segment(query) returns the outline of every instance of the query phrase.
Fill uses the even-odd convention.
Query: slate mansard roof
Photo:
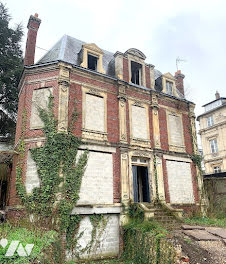
[[[46,63],[60,60],[74,65],[80,65],[80,61],[79,63],[80,58],[79,53],[82,49],[82,45],[87,43],[67,35],[64,35],[43,57],[35,64],[42,64]],[[110,75],[114,75],[112,73],[112,65],[114,61],[114,54],[108,51],[104,50],[102,50],[104,54],[103,55],[103,67],[106,72],[106,74]]]
[[[82,45],[87,43],[70,36],[66,35],[65,35],[35,64],[43,64],[56,61],[62,61],[75,65],[80,65],[80,56],[79,54],[82,48]],[[107,51],[102,49],[103,53],[103,67],[106,72],[107,76],[108,75],[114,76],[114,53]],[[162,73],[154,68],[155,74],[155,79],[156,79],[162,75]]]

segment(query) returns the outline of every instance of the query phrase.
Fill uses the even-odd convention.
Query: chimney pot
[[[181,73],[181,70],[177,70],[179,71],[175,72],[175,76],[174,76],[176,80],[175,82],[176,86],[176,87],[183,96],[184,96],[184,85],[183,80],[185,77],[185,75]]]
[[[220,99],[220,95],[218,91],[216,91],[215,95],[216,99]]]

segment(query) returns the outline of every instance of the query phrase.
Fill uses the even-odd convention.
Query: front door
[[[132,166],[133,174],[133,188],[134,198],[134,202],[150,202],[150,194],[149,185],[148,168],[144,166],[138,166],[134,165]]]

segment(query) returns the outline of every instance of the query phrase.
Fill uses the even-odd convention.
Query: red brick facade
[[[15,142],[17,145],[23,129],[26,143],[26,147],[23,168],[23,180],[25,181],[27,166],[27,160],[28,150],[37,146],[37,141],[43,141],[44,134],[41,129],[30,129],[30,124],[32,104],[32,97],[34,89],[49,88],[53,88],[54,104],[54,112],[56,119],[58,119],[60,86],[61,68],[65,67],[70,73],[67,81],[69,86],[68,109],[68,126],[72,128],[72,133],[76,136],[83,137],[83,87],[95,87],[100,91],[106,95],[107,140],[91,142],[85,137],[81,139],[86,143],[100,147],[112,148],[113,167],[113,203],[118,203],[122,202],[121,186],[122,181],[121,168],[121,163],[122,153],[128,152],[127,154],[137,151],[136,157],[140,152],[145,157],[145,151],[151,155],[156,154],[161,158],[164,154],[179,158],[185,158],[189,159],[193,151],[190,129],[191,124],[189,115],[188,102],[183,99],[170,96],[150,88],[155,81],[151,79],[150,68],[146,63],[144,70],[146,84],[146,88],[130,83],[129,76],[129,66],[128,59],[125,55],[122,60],[122,70],[123,80],[119,80],[115,78],[111,78],[107,75],[101,75],[93,71],[73,66],[68,63],[61,64],[56,62],[49,65],[43,65],[26,67],[21,81],[19,101],[17,129]],[[146,105],[147,123],[149,127],[149,133],[145,145],[133,145],[134,139],[132,136],[131,112],[130,105],[134,103]],[[168,124],[168,120],[167,116],[169,111],[176,113],[182,117],[183,135],[183,140],[185,147],[185,152],[175,151],[170,151],[169,145]],[[16,175],[16,165],[17,159],[15,156],[13,168],[10,191],[10,197],[8,206],[12,207],[20,203],[16,195],[15,181]],[[125,101],[125,119],[126,139],[120,141],[120,127],[119,100],[122,95]],[[164,190],[165,202],[170,203],[169,187],[166,164],[166,160],[162,157],[162,165]],[[191,162],[191,169],[193,189],[196,204],[199,200],[198,187],[197,185],[195,165]],[[76,110],[79,116],[74,124],[71,123],[73,112]],[[27,114],[26,125],[22,129],[22,117],[25,110]],[[159,135],[154,134],[154,126],[159,125]],[[158,122],[154,124],[153,114],[157,114],[158,111]],[[156,147],[154,141],[157,137],[160,141],[160,147]],[[131,156],[128,156],[128,170],[131,170]],[[153,96],[157,94],[157,104],[153,106]],[[131,177],[128,181],[130,187],[132,186]],[[153,162],[153,157],[151,157],[149,162]],[[128,172],[128,178],[132,174]],[[130,195],[134,191],[130,190]]]

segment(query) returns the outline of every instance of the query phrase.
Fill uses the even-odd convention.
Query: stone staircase
[[[171,226],[172,228],[178,226],[179,228],[181,221],[182,223],[182,216],[183,210],[181,209],[177,209],[173,208],[169,205],[165,203],[151,204],[153,203],[140,203],[139,205],[142,210],[144,210],[144,216],[146,220],[148,220],[152,219],[156,221],[161,223],[161,224],[170,228]]]

